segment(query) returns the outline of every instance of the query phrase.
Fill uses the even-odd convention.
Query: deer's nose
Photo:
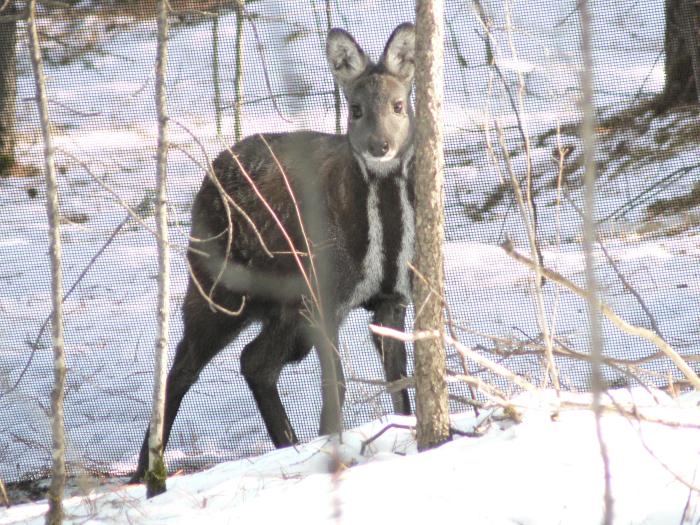
[[[388,141],[383,139],[375,140],[370,143],[369,150],[372,156],[377,157],[381,157],[385,156],[388,151],[390,147]]]

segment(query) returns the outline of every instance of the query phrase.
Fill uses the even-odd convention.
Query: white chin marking
[[[400,159],[393,153],[380,158],[371,156],[366,153],[362,153],[362,159],[368,171],[378,177],[385,176],[399,169],[400,165]]]

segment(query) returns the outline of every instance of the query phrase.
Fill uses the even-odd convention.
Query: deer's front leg
[[[373,333],[373,340],[381,358],[387,382],[398,380],[407,377],[407,360],[405,343],[390,337],[378,336]],[[400,295],[390,295],[378,299],[372,302],[370,309],[374,311],[373,323],[379,326],[383,326],[400,331],[404,330],[406,308],[405,301]],[[394,410],[397,414],[411,414],[411,409],[407,388],[391,394]]]

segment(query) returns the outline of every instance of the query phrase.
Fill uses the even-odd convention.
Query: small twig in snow
[[[10,502],[6,489],[4,482],[0,478],[0,503],[4,505],[8,508],[10,507]]]
[[[367,447],[373,442],[384,434],[384,433],[393,428],[399,429],[410,430],[415,431],[415,426],[392,423],[387,425],[378,432],[371,437],[363,441],[360,452],[361,455],[364,455]]]

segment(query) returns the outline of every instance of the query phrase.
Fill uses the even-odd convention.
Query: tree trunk
[[[335,119],[335,133],[339,135],[342,133],[342,123],[341,100],[340,88],[337,82],[334,82],[334,92],[333,90],[334,97]],[[326,0],[325,3],[327,30],[329,33],[332,28],[332,17],[331,0]]]
[[[443,335],[444,329],[443,298],[443,232],[444,220],[442,194],[443,166],[442,102],[444,81],[443,46],[443,0],[418,0],[416,6],[416,135],[415,139],[416,177],[416,205],[415,266],[420,277],[414,279],[415,287],[413,297],[416,312],[415,331],[436,331],[441,335],[436,338],[417,340],[415,345],[416,408],[418,449],[423,450],[436,446],[449,439],[449,416],[447,398],[445,352]]]
[[[236,19],[236,28],[235,57],[236,63],[235,67],[234,88],[235,97],[234,108],[234,141],[239,142],[242,138],[242,118],[244,91],[243,87],[244,59],[243,55],[245,8],[245,0],[234,0],[234,8]]]
[[[666,78],[664,90],[660,100],[661,104],[664,109],[672,107],[698,103],[698,88],[695,75],[700,75],[700,25],[700,7],[691,0],[666,0],[665,7],[666,26],[664,47],[665,53],[665,70]]]
[[[601,419],[603,412],[601,401],[603,388],[602,373],[603,351],[603,337],[600,319],[597,278],[595,266],[594,249],[597,237],[596,206],[596,114],[594,104],[594,65],[592,55],[591,19],[588,0],[582,0],[579,4],[579,11],[581,26],[581,43],[584,66],[581,78],[581,87],[582,95],[581,106],[583,117],[581,127],[581,139],[583,143],[584,175],[585,190],[584,201],[583,233],[587,300],[589,324],[589,344],[591,360],[591,384],[593,395],[593,409],[596,420],[596,431],[604,472],[604,488],[602,525],[609,525],[613,524],[614,506],[612,494],[609,457],[607,446],[603,438]]]
[[[9,176],[9,171],[15,163],[14,155],[16,108],[16,59],[17,23],[14,19],[1,20],[4,15],[12,15],[16,14],[14,2],[10,1],[4,10],[0,11],[0,177]]]
[[[65,436],[63,406],[66,370],[63,331],[61,256],[60,221],[58,191],[48,107],[48,103],[42,59],[36,23],[36,0],[31,0],[29,4],[29,16],[27,22],[31,61],[35,80],[36,99],[43,137],[47,199],[47,210],[49,230],[52,295],[52,337],[54,360],[54,382],[51,399],[52,447],[52,478],[48,496],[49,508],[46,517],[46,524],[57,525],[62,523],[64,513],[62,504],[65,482]]]
[[[217,9],[214,13],[212,31],[212,79],[214,94],[214,102],[215,116],[216,132],[217,136],[221,136],[222,112],[221,95],[220,74],[219,51],[219,20],[220,14]]]
[[[167,152],[168,148],[167,127],[168,118],[167,109],[166,86],[168,24],[168,0],[158,0],[158,37],[156,67],[156,90],[155,97],[158,119],[158,138],[156,192],[156,219],[158,250],[158,335],[156,343],[153,395],[149,442],[149,465],[145,476],[147,488],[147,497],[152,497],[165,492],[167,474],[164,463],[163,434],[165,391],[168,352],[170,285],[170,264],[167,205]]]

